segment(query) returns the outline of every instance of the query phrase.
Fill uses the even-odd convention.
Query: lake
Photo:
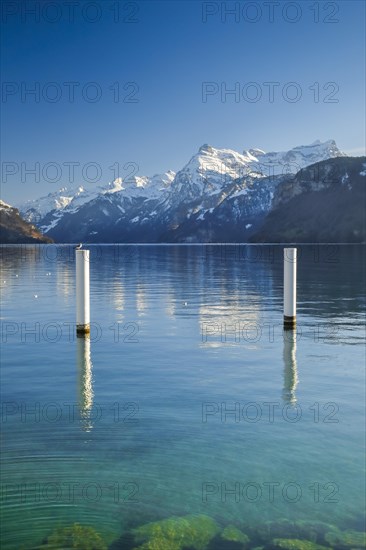
[[[134,548],[128,537],[130,530],[146,523],[189,514],[203,514],[212,517],[221,528],[233,524],[251,537],[251,547],[263,545],[269,529],[285,525],[301,525],[307,538],[314,541],[313,529],[364,530],[365,284],[365,247],[356,245],[306,245],[298,246],[297,331],[283,331],[283,246],[214,245],[85,245],[90,249],[91,337],[75,338],[75,267],[73,246],[3,246],[1,251],[2,323],[2,420],[2,492],[1,549],[37,549],[55,529],[77,523],[93,527],[111,548]]]

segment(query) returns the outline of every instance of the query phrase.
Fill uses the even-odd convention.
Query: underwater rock
[[[349,530],[345,531],[341,531],[337,529],[333,529],[333,530],[327,533],[324,538],[332,547],[346,549],[364,549],[366,546],[366,533]]]
[[[319,545],[313,542],[306,540],[278,538],[272,541],[273,546],[276,548],[286,550],[329,550],[329,548],[324,546]]]
[[[162,537],[157,535],[146,542],[140,546],[139,546],[134,550],[181,550],[181,544],[170,539]]]
[[[272,540],[274,538],[298,538],[297,533],[297,528],[294,522],[287,519],[281,519],[276,521],[268,521],[258,526],[256,530],[256,535],[260,537],[262,540],[267,542]]]
[[[196,550],[205,550],[210,540],[214,538],[220,530],[215,521],[210,517],[203,515],[189,515],[180,517],[174,517],[164,520],[143,525],[137,528],[132,531],[136,543],[141,545],[135,548],[141,550],[181,550],[186,547]]]
[[[234,526],[230,525],[223,529],[223,530],[221,534],[220,533],[220,538],[225,541],[235,542],[241,544],[241,547],[243,550],[250,541],[249,537],[244,533]]]
[[[325,534],[336,528],[332,525],[319,521],[298,520],[295,523],[297,534],[297,538],[303,538],[310,541],[317,542],[321,539],[323,541]]]
[[[47,539],[47,541],[41,548],[57,550],[63,549],[90,550],[107,550],[107,546],[99,534],[92,527],[80,525],[76,523],[71,526],[56,528]]]
[[[262,540],[267,541],[271,540],[274,538],[282,538],[286,539],[290,538],[295,539],[305,539],[314,542],[323,541],[324,537],[326,533],[335,529],[332,525],[318,521],[299,520],[295,521],[291,521],[287,519],[282,519],[275,521],[269,521],[258,527],[256,533]]]
[[[268,522],[268,526],[271,538],[277,537],[278,538],[297,538],[297,528],[295,522],[285,519],[281,520]]]

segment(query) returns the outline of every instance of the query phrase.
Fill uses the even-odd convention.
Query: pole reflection
[[[296,355],[296,330],[287,330],[284,334],[284,346],[283,350],[284,372],[284,385],[282,395],[284,402],[295,405],[297,400],[295,391],[298,384],[298,377]]]
[[[82,424],[82,429],[87,432],[91,431],[93,427],[92,420],[92,411],[94,394],[93,389],[92,368],[90,335],[87,334],[77,337],[77,356],[78,378],[78,400],[80,416]]]

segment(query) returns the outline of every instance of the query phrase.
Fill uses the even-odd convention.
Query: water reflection
[[[121,278],[121,274],[116,275],[112,281],[113,289],[112,298],[115,310],[118,312],[118,318],[119,320],[123,319],[123,314],[125,307],[125,290],[124,285]]]
[[[78,379],[78,397],[79,409],[83,430],[87,432],[91,431],[93,427],[92,420],[92,415],[93,399],[94,395],[93,390],[92,367],[91,354],[90,339],[89,335],[77,336],[77,357]]]
[[[284,372],[284,385],[282,395],[284,402],[290,404],[296,404],[296,395],[295,391],[298,384],[298,377],[296,355],[296,331],[291,330],[284,333],[284,346],[283,350]]]
[[[147,307],[147,297],[146,288],[138,282],[136,285],[136,309],[139,314],[143,314],[146,311]]]

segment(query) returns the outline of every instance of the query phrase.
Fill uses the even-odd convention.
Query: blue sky
[[[139,175],[150,175],[170,169],[179,170],[203,143],[238,150],[255,147],[267,150],[285,150],[294,146],[332,138],[343,151],[359,155],[364,152],[365,141],[364,110],[365,80],[364,74],[365,6],[363,1],[317,2],[308,1],[288,2],[159,2],[77,1],[67,7],[64,2],[41,2],[26,0],[27,10],[38,9],[39,15],[26,12],[23,3],[2,2],[2,198],[11,203],[43,195],[70,184],[70,162],[74,162],[74,184],[86,184],[82,174],[99,177],[101,185],[111,181],[117,170],[122,177],[134,170]],[[36,175],[26,172],[37,164]],[[273,89],[273,100],[269,101],[270,81]],[[100,173],[87,163],[98,163]],[[36,88],[36,96],[25,92]],[[237,94],[224,94],[235,89]]]

